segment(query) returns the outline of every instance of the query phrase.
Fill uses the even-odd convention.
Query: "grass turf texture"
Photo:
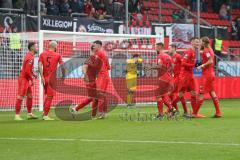
[[[76,122],[56,120],[57,121],[49,121],[35,120],[19,122],[13,121],[14,112],[0,112],[0,160],[23,160],[27,159],[36,160],[42,159],[61,160],[69,159],[74,160],[110,159],[111,160],[127,159],[132,160],[144,160],[148,159],[153,160],[165,159],[172,160],[195,160],[199,159],[208,160],[233,160],[240,159],[240,124],[240,101],[236,99],[231,100],[221,100],[222,111],[224,117],[219,119],[208,118],[179,121],[163,121],[141,122],[131,122],[123,121],[118,117],[125,109],[120,107],[111,112],[107,119],[101,120],[84,121]],[[201,113],[209,117],[214,114],[214,108],[211,101],[206,101],[201,109]],[[157,111],[156,107],[141,107],[139,111]],[[233,143],[237,145],[227,145]],[[7,138],[16,138],[14,139],[5,139]]]

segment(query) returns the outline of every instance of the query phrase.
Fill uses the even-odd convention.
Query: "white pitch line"
[[[77,139],[59,138],[28,138],[6,137],[0,137],[0,140],[8,140],[25,141],[72,141],[89,142],[110,142],[127,143],[141,143],[158,144],[186,144],[199,145],[203,145],[226,146],[233,146],[240,147],[240,144],[238,143],[218,143],[200,142],[196,142],[178,141],[163,141],[139,140],[117,140],[95,139]]]

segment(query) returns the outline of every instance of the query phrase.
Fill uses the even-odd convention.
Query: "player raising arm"
[[[57,42],[55,41],[50,41],[49,44],[49,50],[47,50],[40,54],[38,66],[41,78],[44,88],[44,93],[46,96],[45,100],[44,101],[44,105],[43,120],[55,120],[51,118],[48,115],[52,101],[53,98],[55,94],[56,78],[56,73],[58,64],[60,65],[62,73],[62,78],[66,77],[65,76],[65,72],[64,63],[60,54],[56,53],[57,46]]]
[[[215,76],[214,69],[214,53],[211,47],[210,46],[210,41],[208,37],[205,37],[201,38],[202,43],[202,47],[204,47],[204,49],[201,55],[202,57],[202,65],[196,68],[199,70],[203,69],[202,70],[202,75],[200,83],[199,100],[197,108],[195,112],[195,114],[198,114],[198,112],[204,100],[204,93],[209,93],[213,101],[215,108],[216,111],[214,116],[212,117],[216,118],[220,118],[222,116],[219,105],[219,101],[217,96],[215,92],[214,85]]]
[[[18,81],[18,96],[16,102],[15,110],[16,114],[15,116],[15,120],[23,120],[20,116],[21,105],[23,100],[25,96],[27,96],[26,103],[27,110],[28,114],[28,119],[37,119],[37,117],[36,116],[32,114],[32,95],[33,77],[37,78],[36,77],[36,76],[33,72],[34,60],[34,56],[37,52],[37,48],[35,43],[34,42],[30,42],[28,45],[28,51],[24,59],[21,72]]]

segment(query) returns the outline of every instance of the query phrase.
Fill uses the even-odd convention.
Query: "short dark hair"
[[[171,44],[170,45],[170,46],[176,49],[177,49],[177,45],[173,43]]]
[[[208,45],[210,43],[210,39],[206,36],[205,36],[201,38],[203,42],[207,43]]]
[[[102,46],[102,41],[98,40],[97,40],[92,43],[98,44]]]
[[[192,37],[191,39],[190,37],[190,42],[192,42],[192,41],[200,38],[196,37]]]
[[[32,46],[36,45],[35,44],[35,42],[29,42],[28,45],[28,50],[31,50]]]
[[[134,53],[132,56],[133,58],[141,56],[137,53]]]
[[[161,46],[164,47],[164,43],[160,42],[156,43],[157,46]]]

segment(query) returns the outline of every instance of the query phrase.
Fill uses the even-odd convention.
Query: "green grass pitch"
[[[231,100],[221,100],[220,103],[222,107],[223,118],[217,119],[210,118],[214,112],[214,108],[211,101],[206,101],[201,109],[201,113],[209,117],[208,118],[187,120],[157,121],[140,122],[134,121],[124,121],[119,118],[119,115],[127,108],[119,107],[110,113],[107,119],[102,120],[80,121],[63,121],[59,120],[48,122],[40,120],[35,120],[19,122],[13,122],[14,112],[0,112],[0,160],[94,160],[164,160],[240,160],[240,103],[239,99],[233,99]],[[142,111],[156,111],[156,107],[146,107],[138,109]],[[136,109],[131,109],[132,113]],[[54,116],[53,111],[50,115]]]

